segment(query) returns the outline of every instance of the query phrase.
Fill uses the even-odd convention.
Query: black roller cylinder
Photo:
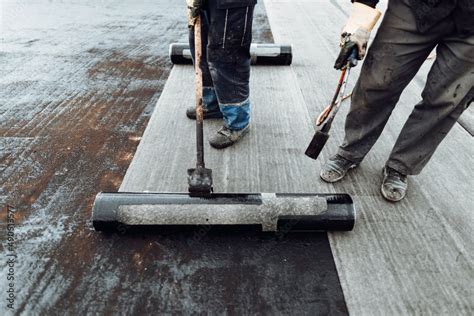
[[[250,49],[252,65],[291,65],[292,61],[292,45],[267,44],[252,44]],[[170,45],[169,52],[170,58],[173,64],[192,64],[191,52],[188,44],[184,43],[175,43]]]
[[[192,57],[191,52],[189,46],[189,44],[183,43],[174,43],[169,46],[169,55],[172,63],[175,64],[192,64]]]
[[[183,193],[98,193],[93,208],[92,220],[94,228],[99,231],[125,231],[131,227],[151,228],[159,232],[167,226],[186,228],[200,226],[241,227],[246,226],[256,228],[263,231],[305,232],[334,230],[349,231],[354,228],[356,217],[356,212],[351,197],[346,194],[211,194],[200,196],[196,196]]]

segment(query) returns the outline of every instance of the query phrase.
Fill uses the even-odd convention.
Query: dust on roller
[[[211,226],[232,227],[239,226],[252,228],[266,232],[286,231],[297,232],[340,230],[345,231],[352,230],[355,224],[355,210],[351,197],[346,194],[283,194],[267,193],[245,194],[212,194],[204,196],[195,196],[185,193],[98,193],[93,208],[93,224],[95,229],[101,231],[111,231],[126,227],[151,227],[158,230],[162,227],[170,227]]]

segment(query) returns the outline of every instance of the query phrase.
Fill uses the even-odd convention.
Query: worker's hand
[[[341,50],[334,67],[337,69],[343,69],[350,60],[353,49],[356,49],[356,58],[361,61],[365,56],[368,42],[370,37],[370,33],[380,17],[381,12],[376,9],[361,3],[355,2],[352,6],[352,11],[347,23],[342,29],[340,43]],[[355,64],[351,62],[353,67]]]
[[[205,4],[206,0],[185,0],[187,1],[188,13],[188,26],[191,27],[195,25],[197,17],[199,16],[201,10]]]

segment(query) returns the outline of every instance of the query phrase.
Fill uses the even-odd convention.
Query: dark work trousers
[[[369,50],[353,93],[351,106],[345,124],[345,139],[338,152],[343,157],[357,163],[361,162],[378,139],[404,89],[415,75],[432,50],[436,47],[437,57],[428,75],[421,102],[417,104],[404,126],[394,146],[386,165],[406,175],[419,174],[430,159],[438,146],[474,98],[474,35],[464,38],[456,34],[455,24],[450,16],[425,33],[421,33],[417,30],[415,18],[409,5],[409,0],[391,0],[384,18],[376,36]]]
[[[249,90],[250,68],[251,64],[250,51],[252,36],[252,29],[254,5],[225,9],[218,9],[217,0],[209,0],[202,12],[202,34],[203,60],[201,66],[203,74],[203,105],[205,111],[213,111],[219,109],[223,113],[225,126],[232,130],[240,130],[246,127],[250,121],[250,107]],[[191,28],[189,39],[192,54],[194,57],[194,30]]]

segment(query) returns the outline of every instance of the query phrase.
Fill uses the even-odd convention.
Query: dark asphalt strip
[[[119,270],[124,262],[124,270],[132,260],[139,271],[131,270],[120,292],[120,296],[129,298],[134,309],[127,311],[133,314],[164,313],[194,313],[242,315],[254,314],[273,315],[277,314],[294,315],[347,315],[348,313],[326,233],[277,235],[252,232],[240,232],[218,231],[202,229],[190,232],[161,235],[154,233],[132,233],[125,236],[97,234],[117,257],[114,266]],[[105,304],[102,313],[123,312],[126,307],[115,301],[113,292],[102,298]],[[146,258],[134,255],[132,249],[136,250],[135,254],[140,253],[145,244],[148,249]],[[104,276],[99,275],[94,278],[99,284],[106,281]],[[142,290],[135,294],[135,287]]]

